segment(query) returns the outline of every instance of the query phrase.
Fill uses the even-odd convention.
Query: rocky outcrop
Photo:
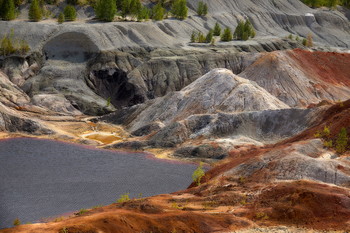
[[[162,122],[166,124],[184,119],[191,115],[200,114],[208,114],[218,112],[230,112],[255,111],[269,109],[274,109],[289,108],[289,107],[270,95],[263,89],[254,83],[236,76],[230,71],[226,69],[214,69],[178,92],[170,93],[163,97],[149,103],[145,103],[146,107],[142,106],[136,107],[141,110],[134,110],[139,113],[128,127],[130,131],[134,131],[150,123],[158,121]],[[118,115],[118,112],[114,114]]]

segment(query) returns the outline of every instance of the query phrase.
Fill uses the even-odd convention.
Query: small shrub
[[[122,203],[127,202],[131,200],[129,196],[129,193],[125,193],[125,194],[120,195],[120,197],[117,201],[117,203]]]
[[[68,233],[68,231],[67,227],[63,227],[60,231],[60,233]]]
[[[221,36],[221,41],[227,42],[232,40],[233,38],[233,36],[230,28],[226,27],[228,28],[225,28],[223,34]]]
[[[78,212],[75,214],[79,216],[82,215],[88,211],[87,209],[80,209],[79,212]]]
[[[333,147],[333,143],[332,140],[327,140],[329,141],[324,141],[323,146],[324,144],[324,147],[328,148],[332,148]]]
[[[328,138],[329,137],[331,132],[330,133],[330,129],[329,126],[324,126],[324,128],[322,132],[322,136],[326,138]]]
[[[179,203],[173,202],[171,204],[171,208],[182,210],[184,208],[182,207],[181,207],[177,204]]]
[[[71,5],[67,5],[64,9],[64,16],[65,20],[70,21],[75,21],[77,16],[76,12],[75,7]]]
[[[336,149],[337,153],[341,154],[345,152],[347,149],[348,144],[348,140],[349,140],[347,135],[347,131],[345,127],[343,127],[338,135],[336,142]]]
[[[239,40],[247,40],[250,38],[254,38],[256,34],[256,33],[252,25],[249,20],[244,21],[239,21],[237,26],[233,34],[234,39]]]
[[[19,218],[17,218],[13,221],[13,225],[16,226],[22,225],[21,224],[21,220],[20,222]]]
[[[291,34],[289,34],[288,39],[293,40],[293,35]]]
[[[211,43],[211,42],[213,38],[213,32],[211,29],[206,36],[205,42],[207,43]]]
[[[197,187],[198,186],[202,183],[200,183],[201,179],[205,174],[204,170],[203,169],[203,163],[200,163],[200,164],[194,172],[193,171],[192,177],[193,181],[197,183]]]
[[[307,46],[307,42],[306,38],[303,38],[302,43],[304,46]]]
[[[63,13],[61,12],[58,17],[57,20],[58,23],[61,24],[65,21],[65,18]]]
[[[208,8],[207,4],[202,2],[201,0],[198,4],[197,10],[197,14],[200,16],[205,16],[208,12]]]
[[[216,23],[213,30],[213,35],[216,36],[220,36],[221,34],[221,28],[219,24],[218,23],[217,21]]]
[[[260,213],[256,213],[255,218],[261,220],[265,220],[269,219],[268,215],[262,212],[258,212]]]

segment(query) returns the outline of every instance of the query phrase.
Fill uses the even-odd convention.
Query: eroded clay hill
[[[311,128],[298,135],[278,144],[232,150],[227,158],[206,173],[199,186],[194,183],[186,190],[171,194],[162,195],[115,204],[90,210],[82,215],[47,223],[24,225],[11,229],[1,230],[5,233],[20,232],[58,232],[63,230],[70,232],[138,232],[142,231],[163,232],[272,232],[315,232],[333,230],[346,231],[350,230],[349,218],[350,193],[349,188],[350,172],[349,152],[340,154],[323,146],[321,139],[315,139],[313,133],[324,128],[324,125],[330,125],[331,136],[336,135],[340,125],[350,130],[350,101],[328,107],[319,117],[324,121],[316,124]],[[331,124],[336,118],[337,124]]]

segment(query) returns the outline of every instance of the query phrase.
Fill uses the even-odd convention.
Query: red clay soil
[[[334,85],[350,86],[350,53],[321,52],[318,51],[312,52],[300,49],[296,49],[288,52],[289,56],[295,60],[304,70],[305,74],[310,74],[310,77],[314,77]]]
[[[256,199],[250,207],[250,213],[246,217],[271,225],[281,224],[302,226],[309,228],[318,229],[350,230],[350,194],[348,189],[306,181],[294,181],[296,182],[280,183],[266,188],[262,192]]]
[[[282,142],[278,143],[280,145],[308,139],[315,138],[315,133],[320,132],[324,129],[325,126],[329,127],[330,131],[330,135],[329,139],[335,140],[341,129],[344,126],[347,130],[349,136],[350,134],[350,99],[342,103],[338,103],[332,106],[323,114],[321,123],[295,136]],[[348,144],[350,145],[350,140]]]

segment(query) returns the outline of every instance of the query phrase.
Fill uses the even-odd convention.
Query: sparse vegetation
[[[255,218],[259,220],[265,220],[269,219],[268,215],[266,213],[260,212],[258,213],[256,213]]]
[[[350,7],[350,1],[348,0],[301,0],[303,3],[309,6],[314,8],[319,7],[325,6],[330,8],[334,8],[338,5],[344,6],[346,7]]]
[[[349,137],[348,139],[347,131],[345,127],[342,127],[337,137],[336,144],[336,149],[337,153],[341,154],[345,152],[347,149],[348,143]]]
[[[21,224],[21,220],[20,222],[19,218],[17,218],[13,221],[13,225],[16,226],[22,225]]]
[[[82,215],[88,211],[87,209],[80,209],[79,212],[78,212],[74,214],[79,216]]]
[[[7,56],[11,54],[19,54],[23,55],[27,53],[30,49],[29,45],[28,44],[25,40],[18,39],[14,37],[14,34],[12,30],[11,33],[4,36],[0,41],[0,55]]]
[[[203,169],[203,163],[200,163],[196,170],[193,172],[192,177],[193,181],[196,182],[196,183],[198,187],[201,183],[201,179],[205,174],[204,170]]]
[[[122,203],[127,202],[131,200],[129,196],[129,193],[125,193],[125,194],[120,195],[120,197],[117,201],[117,203]]]

